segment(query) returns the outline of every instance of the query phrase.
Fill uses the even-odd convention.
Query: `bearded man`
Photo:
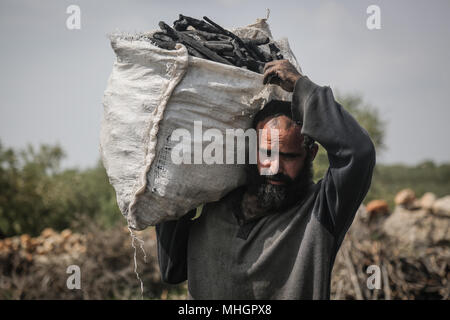
[[[367,133],[356,121],[334,98],[330,88],[318,86],[307,77],[302,75],[286,60],[268,62],[264,69],[264,83],[276,84],[293,94],[292,102],[270,101],[254,118],[254,128],[258,130],[278,129],[278,157],[260,157],[265,153],[269,155],[276,141],[270,138],[258,140],[258,156],[256,165],[249,165],[248,184],[231,192],[219,201],[206,204],[199,218],[192,220],[194,211],[175,221],[164,222],[156,226],[159,263],[163,281],[174,284],[188,280],[188,294],[190,299],[330,299],[331,274],[337,252],[349,227],[370,186],[375,160],[375,148]],[[317,153],[318,147],[316,140],[326,149],[330,165],[324,177],[315,184],[312,179],[312,163]],[[262,175],[263,170],[270,173]]]

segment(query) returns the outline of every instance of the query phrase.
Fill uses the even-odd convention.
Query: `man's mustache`
[[[289,184],[294,182],[290,177],[281,173],[276,173],[278,174],[268,176],[264,176],[266,180],[270,179],[270,180],[279,182],[283,182],[284,183]]]

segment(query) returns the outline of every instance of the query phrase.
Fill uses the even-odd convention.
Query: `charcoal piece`
[[[173,39],[173,40],[180,41],[179,35],[181,33],[176,31],[175,30],[168,26],[165,22],[161,21],[159,22],[159,26],[163,32],[164,33]]]
[[[184,45],[188,45],[193,48],[197,51],[202,54],[207,58],[213,61],[222,63],[230,65],[230,62],[213,51],[204,46],[201,42],[195,40],[187,35],[173,29],[165,23],[162,20],[159,24],[160,28],[166,32],[169,36],[177,38],[179,42],[183,43]]]
[[[280,50],[275,44],[276,43],[271,42],[270,44],[269,42],[269,47],[271,52],[277,53],[281,51]]]
[[[272,61],[272,57],[259,48],[257,45],[247,44],[247,45],[254,53],[258,58],[257,60],[264,62],[267,62]]]
[[[273,60],[281,60],[283,59],[283,55],[280,53],[280,49],[272,42],[273,43],[269,43],[269,46],[271,54]]]
[[[179,19],[174,22],[174,29],[178,31],[185,31],[189,25],[189,22],[185,19]]]
[[[265,63],[249,58],[243,60],[248,69],[255,72],[263,74],[263,71]]]
[[[163,41],[173,42],[174,40],[173,38],[166,34],[162,32],[155,32],[152,36],[152,38],[157,39]]]
[[[195,49],[188,45],[185,45],[186,48],[189,54],[189,55],[200,58],[206,59],[208,58]]]
[[[232,42],[233,41],[231,38],[230,40],[222,41],[207,41],[203,42],[214,46],[215,45],[222,45],[230,47],[230,48],[233,47]]]
[[[183,33],[188,36],[197,41],[203,42],[206,41],[204,37],[196,33],[192,32],[184,31]]]
[[[203,19],[215,27],[219,32],[236,40],[240,47],[245,48],[245,49],[247,52],[253,59],[258,60],[258,58],[255,53],[252,52],[240,38],[231,32],[223,28],[219,25],[214,22],[207,17],[205,16],[204,15]]]
[[[219,52],[233,51],[234,47],[230,42],[226,43],[227,42],[222,42],[216,41],[218,42],[212,41],[208,42],[203,42],[203,45],[208,48],[214,51]]]
[[[187,24],[191,26],[198,30],[204,31],[206,32],[217,33],[217,29],[213,26],[212,25],[207,23],[204,21],[200,20],[180,14],[179,16],[179,20],[176,21],[185,20],[186,20]]]
[[[241,50],[241,49],[237,40],[235,39],[234,38],[231,42],[233,46],[234,50],[233,51],[237,58],[241,59],[245,59],[245,57]]]
[[[150,38],[151,42],[157,46],[163,49],[170,50],[174,50],[175,48],[176,43],[173,41],[165,41],[155,38]]]
[[[235,55],[234,51],[224,51],[220,53],[224,58],[229,57],[234,57]]]
[[[241,40],[247,45],[257,46],[262,45],[268,44],[270,41],[271,40],[267,37],[264,37],[260,38],[251,39],[247,38],[242,38]]]
[[[252,51],[259,61],[264,62],[268,62],[273,60],[270,54],[267,53],[263,50],[258,47],[258,46],[268,44],[271,40],[267,37],[260,37],[262,38],[251,39],[247,38],[243,38],[242,40],[251,51]]]
[[[233,56],[224,56],[225,59],[229,61],[232,65],[239,67],[236,58]]]
[[[204,39],[202,40],[213,41],[231,41],[232,38],[229,37],[225,35],[217,33],[212,33],[199,30],[187,30],[182,32],[189,35],[196,35],[202,38]]]

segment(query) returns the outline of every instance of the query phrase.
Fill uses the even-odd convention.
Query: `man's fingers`
[[[277,63],[277,60],[275,60],[273,61],[267,62],[264,67],[263,72],[266,72],[267,69],[273,66]]]
[[[263,72],[264,72],[269,68],[273,66],[277,65],[280,67],[288,68],[289,66],[293,67],[289,60],[285,59],[281,60],[274,60],[266,63],[264,67]]]
[[[268,69],[264,72],[263,84],[265,84],[269,83],[272,78],[277,77],[276,67],[272,67]]]

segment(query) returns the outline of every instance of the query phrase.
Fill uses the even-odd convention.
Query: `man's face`
[[[261,139],[258,143],[258,158],[257,165],[250,167],[249,176],[249,192],[256,196],[257,201],[255,205],[247,206],[246,210],[256,212],[267,212],[283,210],[289,207],[301,198],[307,187],[312,181],[312,162],[317,151],[316,145],[311,151],[307,152],[303,144],[304,138],[301,134],[301,127],[297,126],[292,120],[285,116],[278,116],[273,118],[262,121],[257,125],[256,129],[267,129],[267,139]],[[273,141],[270,133],[270,129],[278,130],[278,156],[269,154],[273,148]],[[270,158],[261,157],[260,151],[264,152]],[[265,174],[261,174],[263,170]]]
[[[289,118],[283,115],[268,119],[260,122],[257,126],[257,131],[263,130],[267,135],[267,139],[258,139],[258,156],[257,167],[260,174],[264,171],[268,183],[275,185],[284,185],[295,180],[304,166],[307,152],[303,145],[304,138],[301,134],[301,127],[297,125]],[[278,130],[278,157],[271,152],[277,150],[274,148],[275,138],[271,136],[271,130]],[[268,157],[261,156],[266,153]]]

